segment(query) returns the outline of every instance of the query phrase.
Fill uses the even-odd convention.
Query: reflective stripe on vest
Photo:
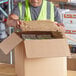
[[[51,18],[50,16],[52,22],[53,20],[54,22],[54,5],[51,1],[51,10],[50,8],[51,12],[51,16],[50,14]]]
[[[22,19],[22,3],[20,1],[18,4],[19,7],[20,17],[18,18]]]
[[[47,18],[47,11],[46,13],[47,9],[46,11],[47,5],[47,1],[42,0],[44,1],[43,2],[40,13],[37,20],[46,20]],[[26,14],[24,18],[25,21],[31,21],[32,20],[31,17],[30,8],[29,7],[28,0],[26,2],[26,6],[25,11],[26,9]],[[50,6],[51,4],[50,12],[51,10],[50,15],[50,20],[53,21],[54,21],[54,5],[51,1]],[[22,9],[21,11],[20,9],[20,16],[21,16]],[[20,7],[19,5],[19,9],[23,7],[22,6]],[[20,17],[20,18],[21,18],[22,17]]]

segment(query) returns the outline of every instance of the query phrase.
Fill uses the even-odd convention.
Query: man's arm
[[[55,7],[54,8],[55,13],[54,11],[55,18],[54,16],[54,18],[56,22],[61,23],[62,23],[62,17],[59,9]]]
[[[9,27],[11,26],[12,27],[16,27],[17,23],[17,20],[19,20],[19,12],[18,5],[19,4],[15,5],[13,11],[11,12],[13,13],[9,15],[7,19],[6,25]]]
[[[13,10],[11,15],[9,15],[7,20],[6,24],[9,28],[9,26],[14,27],[20,27],[18,26],[19,24],[19,19],[20,13],[18,5],[19,4],[15,5],[14,9]],[[22,2],[22,13],[22,17],[24,17],[24,11],[26,10],[23,10],[24,8],[24,4]]]
[[[55,13],[54,11],[55,17],[55,24],[59,27],[59,31],[63,33],[63,34],[65,38],[65,28],[62,22],[62,17],[59,9],[55,7],[54,9]]]
[[[19,19],[19,17],[17,15],[13,14],[12,14],[8,16],[6,24],[9,28],[10,26],[13,27],[17,27],[18,23],[17,23]]]

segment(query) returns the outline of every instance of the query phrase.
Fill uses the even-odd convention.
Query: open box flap
[[[0,49],[6,54],[7,54],[20,43],[22,40],[16,33],[12,33],[10,36],[0,43]]]
[[[46,57],[59,57],[66,56],[70,56],[70,53],[68,45],[65,39],[46,39],[42,40],[25,40],[24,42],[25,46],[25,50],[27,58],[33,58]]]

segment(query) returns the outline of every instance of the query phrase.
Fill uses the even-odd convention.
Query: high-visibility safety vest
[[[40,13],[37,19],[38,20],[47,20],[47,1],[43,0],[43,2]],[[26,13],[24,19],[26,21],[32,21],[30,10],[29,3],[28,5],[28,1],[29,0],[25,1],[26,7],[26,9],[25,7]],[[54,21],[54,5],[51,1],[50,3],[50,20],[53,21]],[[22,3],[19,2],[19,6],[18,4],[19,8],[20,14],[20,20],[22,16]]]

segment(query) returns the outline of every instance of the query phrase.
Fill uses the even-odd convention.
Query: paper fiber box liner
[[[57,31],[59,29],[56,24],[52,21],[48,20],[40,20],[38,21],[29,21],[31,22],[27,21],[23,21],[20,23],[22,23],[20,27],[22,28],[22,31]]]
[[[46,32],[44,31],[49,32],[54,36],[54,38],[64,37],[64,33],[62,29],[57,26],[53,21],[47,20],[40,20],[38,21],[29,21],[31,22],[27,21],[23,21],[21,22],[22,24],[20,26],[22,30],[22,32],[26,32],[24,31],[30,32],[28,31],[34,32],[32,31],[39,32],[37,31],[42,32]],[[62,37],[62,35],[63,35],[63,36]]]

